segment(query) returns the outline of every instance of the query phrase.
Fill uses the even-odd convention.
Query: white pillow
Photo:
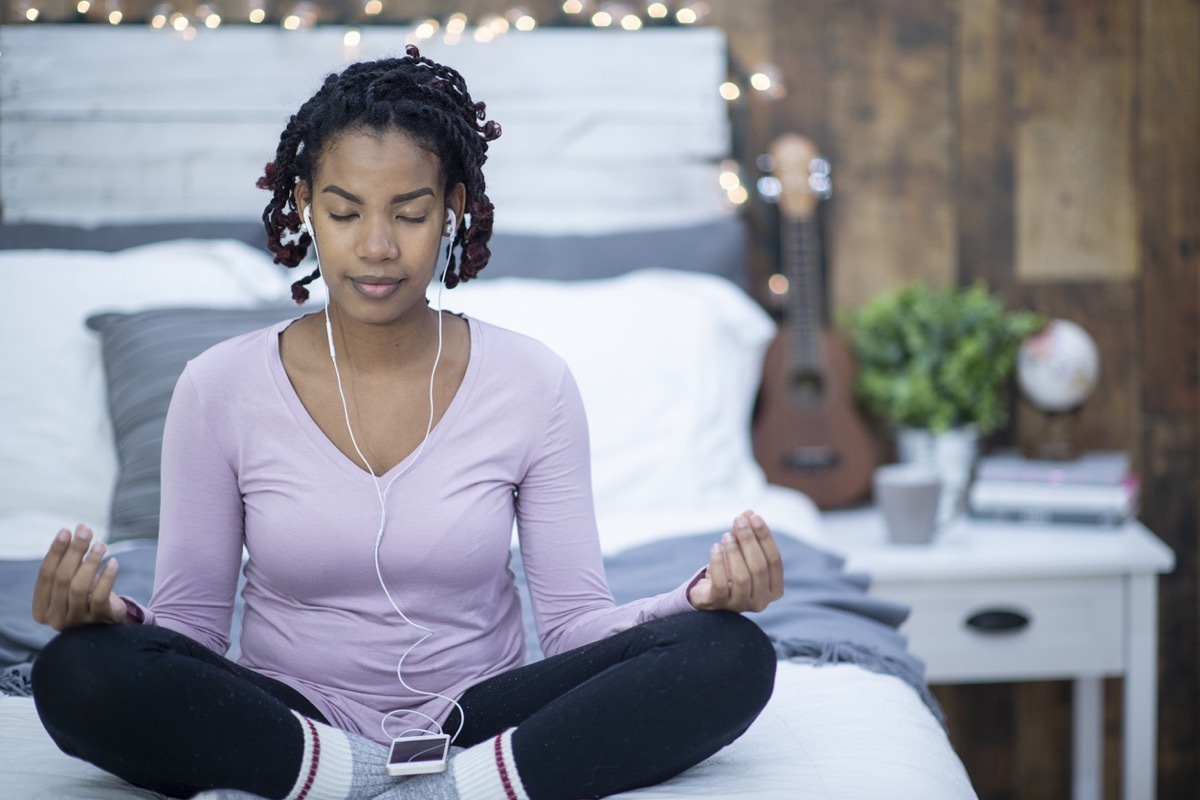
[[[56,528],[85,522],[102,530],[108,519],[116,459],[106,402],[99,342],[85,326],[86,317],[101,310],[134,311],[164,305],[239,307],[288,300],[290,279],[261,251],[235,241],[180,240],[110,253],[85,251],[19,250],[0,252],[0,277],[12,300],[0,320],[0,340],[6,342],[0,356],[0,428],[0,557],[35,557],[44,552]]]
[[[597,513],[601,518],[660,511],[665,508],[710,505],[715,498],[758,496],[765,482],[751,450],[750,421],[765,349],[775,330],[771,318],[738,287],[719,277],[665,269],[649,269],[605,280],[564,282],[511,278],[473,281],[443,294],[443,306],[537,338],[566,359],[581,389],[589,420]]]

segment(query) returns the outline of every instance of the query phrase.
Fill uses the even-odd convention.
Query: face
[[[350,318],[371,325],[402,321],[426,310],[425,292],[437,269],[439,253],[449,241],[444,235],[447,205],[461,218],[466,193],[461,185],[444,198],[438,158],[399,130],[382,133],[367,131],[348,132],[330,141],[317,161],[313,184],[297,184],[296,200],[301,212],[309,203],[322,274],[328,288],[331,307]]]

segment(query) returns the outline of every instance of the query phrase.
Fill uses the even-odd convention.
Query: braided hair
[[[473,101],[459,72],[421,56],[416,46],[407,45],[405,57],[355,63],[327,77],[319,90],[293,115],[281,135],[274,161],[268,163],[256,186],[273,192],[262,216],[274,262],[293,268],[303,260],[313,239],[303,229],[293,193],[298,180],[312,184],[314,170],[327,143],[347,130],[400,130],[437,156],[446,194],[460,182],[465,187],[470,224],[455,231],[451,248],[461,248],[461,260],[450,254],[444,282],[449,289],[476,276],[491,258],[488,243],[492,232],[494,207],[487,196],[482,167],[487,157],[488,143],[500,136],[501,128],[495,121],[485,121],[485,103]],[[295,302],[302,303],[310,296],[306,286],[320,275],[319,267],[292,285]]]

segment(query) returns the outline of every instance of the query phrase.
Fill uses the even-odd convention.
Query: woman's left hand
[[[747,510],[736,518],[731,531],[723,535],[720,542],[712,546],[707,573],[689,588],[688,598],[693,607],[700,610],[760,611],[783,595],[783,563],[778,547],[769,528],[760,516]]]

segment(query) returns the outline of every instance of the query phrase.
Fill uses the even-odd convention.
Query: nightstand
[[[894,545],[887,542],[881,516],[873,507],[822,513],[823,534],[832,549],[845,555],[849,572],[868,572],[873,578],[871,594],[909,604],[913,611],[902,628],[913,653],[925,660],[930,684],[1068,679],[1073,681],[1073,800],[1100,799],[1103,781],[1103,677],[1123,676],[1123,798],[1137,800],[1155,797],[1157,716],[1157,576],[1174,568],[1174,553],[1136,520],[1116,529],[1077,525],[1011,523],[960,518],[949,523],[930,545]]]

